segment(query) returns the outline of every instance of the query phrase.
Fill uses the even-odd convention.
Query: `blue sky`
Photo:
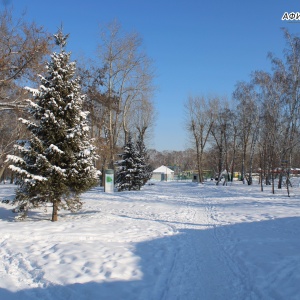
[[[2,0],[2,10],[5,3],[14,7],[15,11],[22,11],[26,9],[26,18],[46,27],[51,32],[56,32],[62,22],[66,33],[70,33],[69,48],[73,53],[74,60],[77,54],[83,53],[87,56],[94,56],[99,42],[100,26],[117,18],[126,31],[137,31],[143,39],[144,46],[147,53],[154,61],[157,76],[155,82],[157,89],[154,99],[158,113],[153,139],[149,145],[158,150],[183,150],[189,146],[187,136],[184,127],[184,112],[183,105],[189,95],[217,95],[231,97],[235,85],[238,81],[249,80],[250,73],[255,70],[270,70],[270,65],[266,55],[270,51],[280,57],[285,44],[280,27],[287,27],[291,33],[300,34],[300,23],[292,23],[280,20],[284,12],[300,12],[300,0],[202,0],[114,0],[110,1],[94,0],[53,0],[49,1],[39,0]]]

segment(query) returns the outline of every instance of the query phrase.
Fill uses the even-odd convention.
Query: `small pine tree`
[[[142,135],[139,135],[136,143],[136,147],[140,160],[141,163],[140,168],[140,175],[139,175],[141,183],[140,187],[141,186],[145,185],[147,181],[151,179],[153,171],[152,173],[152,169],[153,170],[149,163],[149,157]]]
[[[131,134],[128,135],[128,140],[123,149],[123,153],[119,155],[121,158],[121,160],[117,161],[116,164],[118,168],[116,178],[116,186],[118,191],[129,190],[136,190],[140,189],[140,186],[138,180],[140,172],[140,168],[141,162],[138,153],[132,140]]]
[[[15,148],[19,151],[20,156],[9,155],[8,159],[15,163],[9,167],[19,178],[20,184],[12,204],[18,206],[13,210],[20,213],[18,218],[22,219],[26,217],[28,210],[52,203],[52,221],[57,221],[58,210],[62,208],[77,212],[83,205],[79,198],[80,194],[95,185],[98,174],[94,166],[94,161],[97,157],[94,153],[95,148],[90,142],[89,133],[90,129],[87,122],[87,112],[81,111],[84,98],[81,94],[78,79],[74,79],[76,67],[74,62],[70,62],[70,53],[65,53],[66,37],[60,32],[55,36],[56,44],[60,46],[60,52],[51,54],[51,59],[47,66],[48,77],[40,76],[41,84],[38,90],[27,89],[33,93],[35,101],[29,101],[29,113],[33,116],[33,121],[20,119],[27,127],[31,135],[30,139],[25,141],[19,141]]]

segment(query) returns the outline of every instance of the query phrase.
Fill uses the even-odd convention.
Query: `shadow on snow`
[[[4,289],[0,289],[0,299],[14,300],[53,299],[58,300],[79,299],[131,300],[164,299],[168,300],[179,299],[186,300],[207,299],[211,300],[218,299],[296,299],[300,293],[300,255],[299,251],[300,219],[294,217],[247,223],[243,223],[200,230],[189,229],[181,230],[178,234],[135,244],[134,254],[140,258],[139,268],[143,274],[142,280],[124,281],[114,281],[110,279],[106,282],[98,282],[76,283],[68,285],[54,285],[43,288],[34,288],[14,292]]]

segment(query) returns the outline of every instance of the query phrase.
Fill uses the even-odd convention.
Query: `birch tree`
[[[217,167],[218,177],[217,186],[221,179],[223,171],[226,170],[225,174],[228,174],[229,168],[229,160],[228,156],[229,150],[230,140],[232,136],[230,131],[232,130],[232,125],[231,121],[234,117],[231,110],[230,111],[229,105],[227,99],[223,98],[216,98],[212,104],[212,110],[214,113],[213,118],[214,116],[214,121],[213,125],[211,129],[211,134],[215,143],[215,147],[217,148],[218,157],[217,158]],[[229,179],[227,177],[225,180]]]
[[[300,76],[300,38],[292,35],[285,29],[283,29],[285,39],[287,45],[284,51],[285,57],[285,61],[277,58],[273,55],[269,54],[273,68],[273,82],[276,87],[277,94],[280,98],[281,105],[280,109],[281,117],[280,119],[281,123],[280,125],[282,134],[278,140],[278,153],[281,163],[286,162],[286,167],[292,165],[294,151],[296,146],[299,146],[300,107],[300,82],[299,84]],[[282,171],[281,174],[278,187],[281,188],[282,178]],[[284,166],[280,169],[284,171]]]
[[[196,152],[197,162],[197,168],[199,176],[199,182],[204,182],[203,173],[203,160],[204,150],[208,140],[213,124],[214,124],[213,111],[212,107],[210,107],[207,99],[203,97],[193,97],[191,96],[185,104],[186,118],[186,125],[187,129],[191,135]]]
[[[280,137],[282,136],[283,132],[281,113],[282,100],[280,91],[278,91],[278,87],[273,80],[272,75],[266,72],[261,71],[259,72],[255,72],[255,79],[260,88],[261,110],[261,118],[262,122],[261,127],[261,144],[263,145],[264,151],[265,169],[267,173],[266,176],[266,184],[270,178],[272,182],[272,192],[275,193],[274,189],[274,185],[275,177],[274,171],[280,162]]]
[[[113,22],[103,29],[101,35],[101,43],[99,46],[99,55],[100,61],[105,68],[105,72],[103,82],[103,86],[105,90],[105,94],[108,100],[107,111],[106,130],[109,143],[109,147],[110,155],[109,162],[111,169],[113,165],[117,145],[122,138],[126,140],[129,130],[129,121],[132,115],[132,110],[136,101],[142,101],[147,94],[152,90],[152,83],[153,73],[151,67],[151,61],[141,49],[142,41],[138,34],[134,33],[125,34],[120,26],[117,22]]]
[[[236,88],[233,94],[234,99],[238,102],[237,109],[238,122],[239,132],[239,137],[241,148],[241,179],[244,183],[245,178],[250,186],[252,183],[252,179],[253,161],[258,137],[259,125],[259,120],[258,100],[256,92],[253,85],[249,83],[243,82],[239,82],[236,86]],[[248,161],[248,169],[246,165]]]

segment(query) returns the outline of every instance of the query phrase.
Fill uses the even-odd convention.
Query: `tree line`
[[[197,167],[200,182],[203,182],[203,168],[208,165],[213,169],[219,178],[218,183],[224,170],[232,175],[236,171],[240,172],[240,179],[245,181],[251,186],[254,173],[259,173],[262,190],[263,183],[272,184],[273,190],[275,177],[279,176],[278,188],[282,188],[282,178],[288,179],[292,167],[300,167],[299,147],[300,137],[300,80],[300,38],[289,33],[288,29],[283,29],[286,45],[283,59],[276,57],[271,53],[267,54],[272,67],[270,72],[261,70],[252,72],[248,82],[237,82],[231,100],[224,97],[214,96],[210,97],[196,96],[189,97],[185,104],[186,120],[186,128],[189,133],[196,152]]]

